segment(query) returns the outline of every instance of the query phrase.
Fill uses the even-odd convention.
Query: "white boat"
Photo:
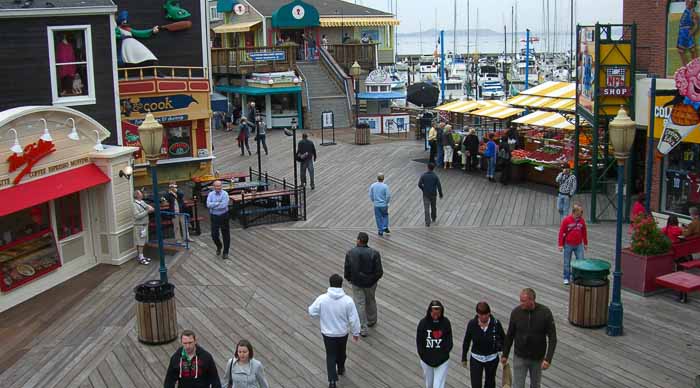
[[[391,83],[391,89],[395,91],[395,90],[399,90],[403,89],[405,93],[405,90],[407,82],[405,78],[403,78],[402,73],[396,72],[397,71],[390,73]]]
[[[479,86],[483,86],[484,82],[491,82],[496,81],[500,82],[501,80],[497,67],[485,61],[482,65],[480,62],[478,77],[477,81]]]
[[[459,58],[455,58],[449,69],[450,78],[457,78],[465,81],[468,77],[467,63],[463,59]]]
[[[484,100],[501,100],[504,98],[505,94],[502,83],[499,81],[485,81],[481,86],[481,95]]]
[[[461,100],[466,98],[466,89],[464,83],[464,81],[458,78],[450,78],[445,80],[445,84],[444,87],[445,91],[444,95],[446,100]],[[439,88],[442,88],[441,82],[437,82]]]
[[[529,61],[523,58],[518,60],[515,64],[511,66],[510,77],[510,81],[515,84],[524,84],[526,79],[526,70],[529,75],[527,77],[529,85],[525,87],[533,86],[538,84],[538,72],[536,62],[534,58],[530,58]]]
[[[434,82],[438,79],[439,63],[438,59],[437,59],[431,55],[424,55],[420,57],[419,68],[419,75],[421,81],[430,81]]]

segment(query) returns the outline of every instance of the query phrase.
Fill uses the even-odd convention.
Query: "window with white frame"
[[[47,27],[50,67],[52,98],[54,104],[67,105],[74,105],[95,104],[94,71],[92,49],[91,29],[90,25],[74,25],[72,26],[51,26]]]
[[[209,14],[210,20],[219,20],[223,19],[223,15],[217,10],[217,6],[210,6],[209,9]]]

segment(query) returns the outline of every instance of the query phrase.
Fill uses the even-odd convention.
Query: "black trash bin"
[[[159,280],[151,280],[134,288],[136,303],[137,327],[137,332],[139,341],[146,344],[161,344],[171,342],[177,338],[177,322],[176,309],[174,295],[174,285],[168,283],[164,283]]]
[[[609,283],[608,276],[610,272],[610,264],[606,261],[597,259],[572,260],[572,272],[574,280],[570,287],[569,306],[569,322],[576,326],[588,328],[597,328],[607,325],[609,297]]]

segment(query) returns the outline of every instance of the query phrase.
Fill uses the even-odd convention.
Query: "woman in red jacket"
[[[588,244],[586,223],[583,217],[583,210],[580,205],[575,204],[572,209],[572,213],[564,218],[561,223],[558,239],[558,249],[563,252],[563,281],[564,285],[568,285],[571,279],[571,257],[573,252],[577,260],[584,259],[584,252],[587,248]]]

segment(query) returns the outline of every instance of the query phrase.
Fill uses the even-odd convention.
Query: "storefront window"
[[[59,241],[68,237],[82,232],[82,225],[80,205],[80,193],[76,193],[56,199],[55,201],[56,225]]]
[[[49,55],[51,68],[52,90],[53,102],[69,105],[73,104],[94,103],[95,99],[91,42],[91,31],[90,26],[67,26],[55,27],[48,27],[48,34],[50,51]]]
[[[271,104],[272,114],[285,114],[290,112],[295,113],[297,109],[296,97],[294,95],[283,94],[279,95],[271,95]]]
[[[47,203],[14,213],[0,218],[0,224],[3,228],[0,238],[0,290],[7,291],[45,274],[60,266],[60,259],[53,233],[50,227],[49,205]]]
[[[663,186],[664,210],[671,213],[688,216],[690,207],[700,207],[700,144],[682,143],[668,154]]]
[[[167,152],[169,158],[192,157],[191,123],[177,123],[173,124],[167,124],[165,128],[165,132],[167,144]]]

